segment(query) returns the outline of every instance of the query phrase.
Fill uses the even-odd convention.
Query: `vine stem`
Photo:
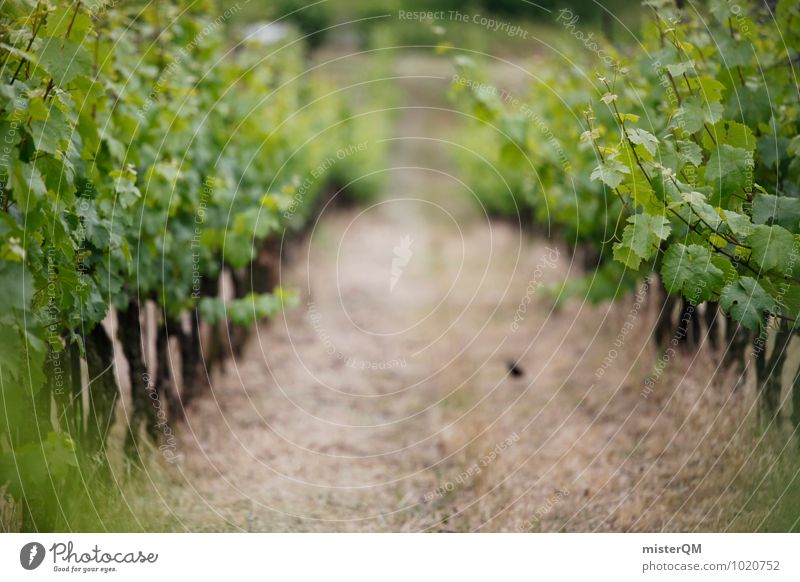
[[[595,140],[591,137],[591,133],[593,129],[592,126],[591,120],[587,114],[584,114],[589,130],[590,138],[595,149],[601,161],[601,162],[605,163],[605,158]],[[619,191],[617,187],[611,188],[615,193],[622,203],[625,209],[631,214],[633,213],[623,195]]]
[[[47,100],[48,96],[54,85],[54,82],[52,78],[48,81],[42,100],[45,101]]]
[[[33,29],[31,37],[28,43],[26,48],[26,52],[30,51],[34,41],[38,33],[40,26],[44,19],[44,16],[40,16],[36,22]],[[21,59],[16,70],[15,71],[9,84],[13,85],[21,71],[23,65],[25,61]],[[40,0],[36,5],[32,13],[32,16],[36,14],[39,8],[40,4]]]
[[[72,16],[71,20],[66,31],[64,40],[68,40],[73,26],[79,11],[81,5],[81,1],[77,0],[75,4],[75,9]],[[63,40],[62,42],[62,48],[63,46]]]
[[[61,43],[62,49],[64,45],[64,41],[68,40],[73,26],[80,9],[81,4],[81,0],[77,0],[75,4],[75,8],[73,12],[71,20],[69,24],[65,33],[64,38]],[[43,100],[45,103],[47,99],[54,86],[54,79],[51,77],[48,82],[43,96]]]

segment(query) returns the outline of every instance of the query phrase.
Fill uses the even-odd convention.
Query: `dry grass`
[[[676,531],[725,529],[733,518],[731,510],[742,506],[741,491],[752,434],[752,390],[745,387],[733,394],[734,376],[713,368],[714,358],[705,350],[671,360],[648,397],[643,397],[644,378],[654,369],[656,354],[649,341],[654,305],[646,301],[613,362],[599,379],[596,373],[633,308],[632,301],[597,307],[572,303],[556,311],[543,289],[537,289],[516,334],[509,325],[534,273],[548,255],[544,244],[526,238],[507,225],[472,224],[461,239],[422,229],[411,234],[420,248],[394,293],[386,293],[392,248],[409,224],[397,229],[395,212],[378,213],[351,224],[351,213],[328,218],[317,242],[297,253],[285,278],[295,287],[312,291],[284,319],[260,328],[240,361],[214,384],[213,394],[193,407],[179,449],[186,459],[173,486],[163,491],[172,514],[170,528],[185,530],[347,531]],[[405,359],[407,366],[385,370],[357,370],[327,352],[323,335],[345,356],[367,361]],[[544,282],[556,282],[571,272],[563,256],[555,266],[541,270]],[[387,334],[418,321],[410,332],[377,337],[357,330],[354,324]],[[508,374],[508,362],[516,362],[525,375],[515,379]],[[308,305],[312,300],[319,320],[311,320]],[[497,444],[513,441],[487,460]]]

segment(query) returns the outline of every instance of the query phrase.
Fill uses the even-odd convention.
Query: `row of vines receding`
[[[44,530],[93,528],[94,492],[113,488],[108,449],[117,410],[126,414],[123,463],[133,467],[159,446],[168,461],[174,456],[174,429],[189,402],[207,387],[210,370],[243,345],[244,331],[253,321],[276,314],[294,296],[276,286],[281,236],[302,230],[333,183],[347,183],[355,174],[356,159],[337,165],[336,174],[303,183],[303,176],[343,144],[358,142],[362,124],[349,116],[345,101],[306,73],[302,39],[291,35],[270,46],[229,43],[227,26],[237,7],[217,14],[211,2],[107,2],[103,0],[6,0],[0,18],[0,440],[0,490],[6,497],[2,529]]]
[[[769,425],[782,418],[782,391],[792,395],[787,406],[793,426],[800,426],[800,372],[786,370],[790,385],[781,386],[789,343],[800,331],[800,90],[797,66],[800,61],[800,5],[791,0],[773,3],[715,0],[701,5],[663,0],[645,1],[649,15],[637,43],[620,46],[590,34],[567,8],[553,14],[556,28],[566,37],[577,38],[572,50],[555,57],[542,57],[532,76],[533,95],[525,99],[491,85],[472,56],[457,56],[451,94],[474,119],[462,139],[492,167],[465,158],[462,166],[483,206],[492,214],[519,217],[532,228],[563,239],[582,257],[587,276],[567,281],[556,293],[561,299],[577,295],[597,301],[624,296],[645,283],[657,292],[660,312],[653,338],[666,350],[675,342],[691,349],[707,342],[725,367],[755,368],[763,419]]]

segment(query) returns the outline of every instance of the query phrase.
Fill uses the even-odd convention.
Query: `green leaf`
[[[48,17],[45,35],[56,38],[66,38],[68,28],[70,31],[69,37],[74,40],[82,40],[86,35],[91,26],[91,19],[81,13],[75,13],[75,8],[73,2],[69,2],[53,11]],[[87,3],[87,0],[81,0],[84,7]]]
[[[0,369],[3,375],[9,374],[15,378],[19,379],[20,369],[22,342],[18,328],[4,321],[0,326]]]
[[[747,215],[737,213],[730,210],[722,210],[722,212],[729,228],[733,234],[739,237],[747,237],[751,234],[753,227],[751,220]]]
[[[688,193],[683,193],[682,198],[690,207],[694,211],[694,216],[698,217],[703,221],[704,225],[708,227],[712,230],[716,231],[722,223],[722,219],[717,209],[706,202],[706,197],[700,192],[693,191]]]
[[[696,94],[685,98],[677,114],[676,120],[678,125],[692,135],[703,128],[704,123],[714,124],[721,119],[723,111],[722,105],[715,101],[707,101]]]
[[[638,115],[629,113],[619,113],[617,116],[621,123],[628,121],[634,122],[634,123],[638,122],[640,118]]]
[[[711,262],[723,272],[723,281],[731,281],[738,277],[736,269],[728,258],[719,254],[712,254]]]
[[[90,12],[94,13],[104,8],[106,4],[107,4],[113,0],[82,0],[84,4]]]
[[[719,23],[725,25],[732,14],[731,9],[732,7],[727,0],[711,0],[709,3],[709,10]]]
[[[34,291],[30,274],[26,268],[20,263],[16,262],[0,262],[0,298],[2,298],[2,302],[0,302],[0,315],[14,314],[12,310],[24,310],[29,307]]]
[[[703,146],[710,150],[717,144],[724,144],[754,152],[756,145],[756,140],[751,129],[747,126],[737,122],[728,120],[722,120],[710,127],[710,135],[707,131],[703,135]]]
[[[627,128],[626,131],[628,137],[632,143],[643,146],[651,155],[655,155],[659,141],[652,133],[640,128]]]
[[[45,440],[38,442],[29,442],[10,452],[0,456],[0,474],[8,479],[11,494],[18,497],[25,495],[35,497],[37,492],[41,493],[52,487],[54,483],[62,483],[73,468],[77,466],[77,461],[74,442],[69,435],[62,433],[54,433],[50,432]]]
[[[776,196],[768,194],[759,193],[754,196],[753,203],[753,222],[759,224],[778,224],[795,233],[800,227],[800,199],[781,196]]]
[[[7,51],[14,57],[23,60],[27,61],[35,65],[37,63],[37,59],[35,55],[27,51],[22,50],[12,46],[5,43],[0,43],[0,49]]]
[[[70,40],[56,37],[47,37],[44,41],[44,45],[39,54],[39,64],[53,79],[56,85],[64,86],[80,75],[90,77],[92,69],[92,60],[89,52],[81,45]]]
[[[798,265],[799,259],[794,237],[790,232],[779,226],[756,225],[748,240],[752,248],[752,259],[763,271],[777,270],[782,273],[791,276]]]
[[[6,121],[0,121],[0,150],[2,150],[2,155],[0,155],[0,177],[5,177],[14,166],[18,155],[18,151],[15,146],[19,145],[21,138],[21,133],[18,129],[14,128],[10,122]]]
[[[748,191],[752,189],[753,169],[753,158],[747,150],[726,144],[721,144],[713,150],[707,165],[705,179],[717,188],[723,203],[733,194],[737,192]]]
[[[671,226],[668,220],[662,216],[654,216],[643,213],[629,217],[628,223],[623,232],[622,241],[614,245],[614,258],[628,267],[635,270],[639,268],[641,261],[649,259],[656,252],[662,241],[667,239],[671,231]]]
[[[630,194],[636,207],[641,206],[643,211],[655,215],[660,214],[664,209],[664,205],[648,182],[643,177],[638,180],[628,180],[622,187],[626,189]]]
[[[47,190],[39,169],[34,164],[20,162],[16,164],[11,179],[11,183],[13,191],[14,197],[23,212],[27,212],[30,210],[29,205],[37,199],[41,198],[46,194]],[[29,198],[32,193],[34,200]]]
[[[784,316],[794,320],[800,319],[800,285],[795,284],[791,284],[787,287],[781,286],[780,292],[776,298],[776,302],[781,308]]]
[[[114,188],[117,194],[117,199],[123,209],[131,206],[136,202],[141,199],[141,194],[136,184],[136,173],[132,169],[128,168],[123,170],[116,170],[111,172],[110,175],[114,180]]]
[[[787,158],[788,152],[789,139],[785,137],[778,137],[769,134],[761,136],[758,140],[758,148],[761,163],[770,168],[772,168],[779,162]]]
[[[665,65],[670,74],[674,77],[679,77],[688,72],[693,71],[695,67],[695,62],[692,60],[671,64]]]
[[[252,293],[242,298],[230,301],[227,305],[227,310],[230,321],[236,325],[244,327],[251,325],[260,319],[271,316],[279,310],[280,304],[278,300],[271,294],[258,294]]]
[[[720,304],[725,312],[729,314],[732,318],[751,330],[758,331],[764,322],[766,315],[775,312],[776,305],[773,299],[754,278],[743,277],[726,286],[721,292]]]
[[[681,292],[690,301],[696,304],[710,299],[713,292],[717,291],[723,282],[723,271],[713,264],[710,251],[706,248],[697,244],[685,245],[679,243],[671,245],[667,250],[662,263],[661,274],[664,285],[670,293]]]
[[[686,140],[678,140],[677,142],[679,159],[681,160],[681,166],[689,163],[696,167],[700,165],[703,161],[702,152],[702,148],[694,142]]]
[[[500,130],[504,137],[513,144],[524,150],[526,145],[528,121],[524,116],[505,115],[500,121]]]
[[[255,254],[253,246],[254,242],[252,234],[246,234],[234,231],[230,231],[226,235],[223,252],[226,261],[237,268],[246,266],[250,260],[252,260]]]
[[[624,175],[629,173],[629,169],[622,163],[615,159],[608,159],[599,164],[594,170],[591,175],[591,180],[599,180],[612,188],[616,188],[622,182]]]
[[[74,187],[74,170],[65,160],[50,156],[44,156],[37,160],[37,166],[40,170],[47,189],[52,192],[57,193],[64,202],[71,204],[74,199],[75,188]]]
[[[717,102],[721,101],[725,90],[725,86],[717,80],[708,76],[703,76],[689,79],[689,84],[702,100],[707,103],[712,102]],[[716,120],[711,123],[716,123]]]
[[[746,41],[742,41],[731,38],[729,34],[722,34],[717,37],[718,49],[723,64],[729,69],[742,66],[748,66],[753,58],[754,54],[752,45]]]
[[[55,107],[48,108],[47,119],[31,122],[31,132],[36,149],[54,155],[56,151],[65,149],[73,131],[66,118],[62,112]]]

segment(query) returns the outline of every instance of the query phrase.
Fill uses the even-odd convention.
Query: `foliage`
[[[798,47],[798,7],[793,2],[780,3],[773,23],[759,14],[747,15],[725,2],[711,3],[711,17],[706,21],[675,11],[672,3],[660,0],[647,3],[653,8],[654,20],[645,30],[646,57],[631,65],[628,75],[616,73],[599,77],[605,92],[603,100],[614,115],[615,124],[601,123],[590,112],[587,117],[600,161],[595,177],[623,201],[625,213],[637,221],[627,227],[615,248],[615,257],[645,275],[650,267],[658,270],[669,291],[682,293],[692,304],[720,298],[722,307],[732,319],[755,331],[763,327],[769,314],[795,321],[799,311],[784,299],[800,292],[796,269],[800,221],[775,213],[779,201],[795,200],[800,159],[789,145],[797,141],[800,104],[787,46]],[[669,225],[670,236],[661,236],[662,223]],[[650,244],[635,244],[646,238]],[[635,238],[628,229],[639,231]]]
[[[772,315],[794,325],[800,310],[800,278],[798,274],[800,146],[800,106],[794,68],[800,37],[800,8],[793,2],[780,2],[772,20],[762,9],[747,15],[742,7],[722,1],[712,2],[707,16],[677,10],[671,0],[654,0],[644,3],[652,9],[652,21],[643,28],[642,46],[632,58],[614,53],[610,68],[595,58],[596,78],[584,74],[587,67],[538,66],[535,93],[529,100],[511,99],[494,89],[453,86],[475,116],[490,124],[495,136],[480,152],[500,168],[499,175],[518,186],[512,191],[538,224],[556,227],[568,240],[588,245],[605,257],[612,250],[613,257],[635,281],[657,271],[670,292],[680,294],[693,304],[717,300],[730,318],[757,333]],[[476,181],[482,199],[496,199],[487,206],[507,213],[511,205],[498,202],[506,191],[482,169],[484,179]],[[570,167],[558,165],[557,147],[563,148]],[[586,62],[580,55],[573,62]]]
[[[0,24],[0,288],[5,299],[0,307],[0,486],[23,502],[27,527],[49,528],[64,524],[66,509],[49,513],[40,498],[58,499],[57,493],[74,471],[97,473],[104,462],[92,458],[75,402],[81,400],[80,360],[86,356],[85,340],[114,307],[124,311],[131,302],[155,301],[168,319],[197,308],[201,280],[218,277],[223,267],[246,268],[266,239],[279,237],[284,230],[303,228],[328,180],[324,175],[298,190],[306,174],[352,138],[353,126],[345,120],[345,102],[305,76],[301,46],[291,38],[265,51],[226,47],[225,14],[215,15],[210,2],[135,5],[109,4],[101,0],[11,0],[4,3]],[[274,294],[250,294],[227,305],[212,297],[213,311],[230,309],[236,324],[246,325],[281,308],[285,295],[279,290]],[[357,163],[353,159],[347,168],[357,176]]]

